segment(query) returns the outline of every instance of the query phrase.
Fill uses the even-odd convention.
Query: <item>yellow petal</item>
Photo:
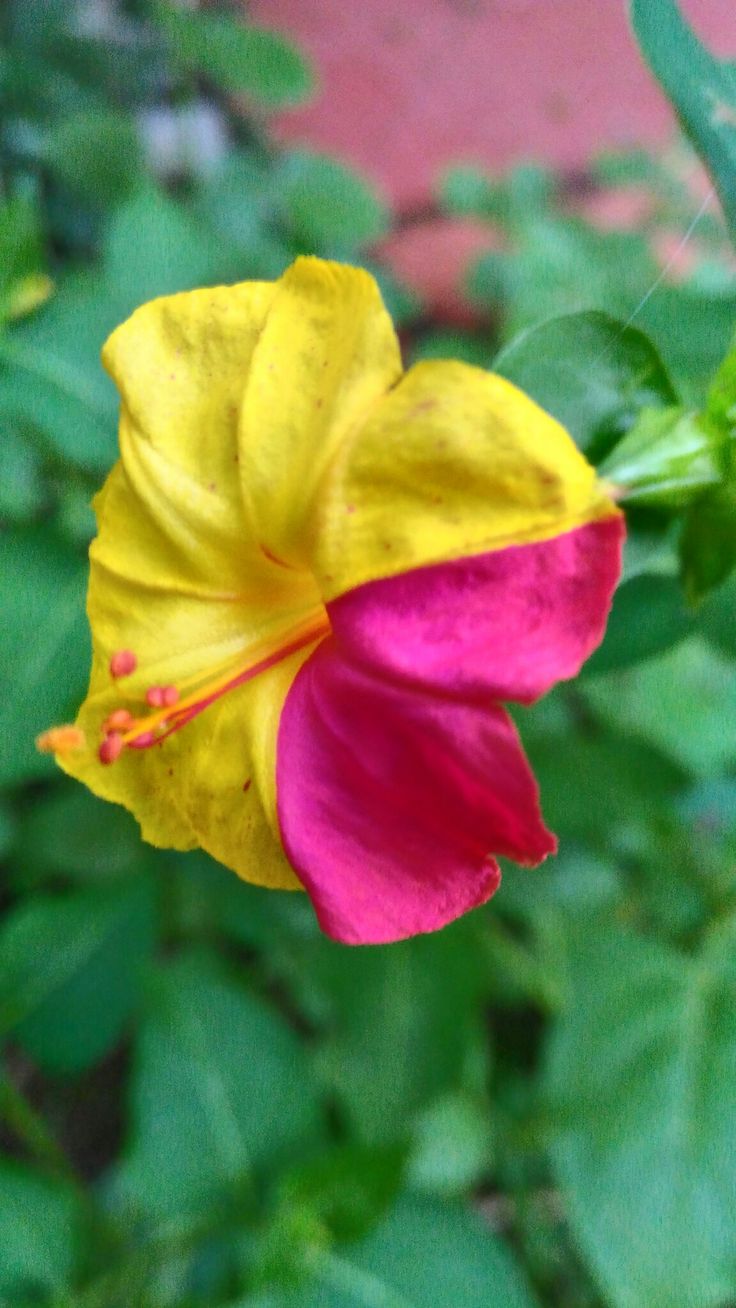
[[[256,680],[234,690],[165,742],[159,752],[168,763],[171,785],[177,808],[203,849],[250,883],[281,889],[300,889],[300,883],[287,861],[282,846],[267,815],[261,786],[264,776],[255,764],[254,753],[261,757],[265,749],[275,757],[275,733],[271,742],[254,733],[254,699],[263,693]],[[275,770],[265,775],[269,803],[275,790]]]
[[[276,808],[276,750],[281,709],[298,669],[314,649],[311,644],[228,695],[164,745],[177,742],[178,756],[172,764],[177,782],[177,803],[204,849],[249,882],[273,888],[294,889],[302,888],[284,853],[280,839]]]
[[[373,405],[400,378],[401,366],[398,342],[374,279],[364,271],[311,258],[301,258],[282,277],[254,356],[242,412],[240,437],[242,486],[260,540],[271,554],[292,566],[306,566],[313,546],[321,482],[335,454],[357,423],[362,423]]]
[[[99,533],[92,546],[88,607],[94,651],[90,691],[78,719],[90,748],[64,758],[63,766],[97,793],[132,809],[150,843],[185,848],[218,844],[218,835],[205,840],[203,812],[210,812],[215,826],[223,820],[211,797],[211,773],[215,766],[237,770],[240,788],[250,768],[247,721],[241,725],[240,744],[225,761],[213,758],[227,740],[235,742],[235,726],[222,727],[225,701],[213,706],[158,748],[125,751],[110,767],[99,763],[96,752],[102,724],[113,709],[128,707],[137,719],[145,713],[144,696],[149,686],[174,684],[186,693],[223,671],[235,674],[281,642],[281,638],[322,605],[312,577],[281,568],[261,552],[242,500],[237,472],[237,419],[254,346],[272,295],[272,288],[256,285],[197,292],[156,301],[140,310],[111,336],[104,358],[121,391],[120,460],[96,501]],[[109,657],[121,648],[135,652],[137,671],[118,682],[111,681]],[[256,793],[247,811],[258,813],[262,807]],[[253,823],[270,840],[264,818]],[[195,800],[200,788],[204,797],[198,809]]]
[[[588,521],[617,511],[596,480],[595,474],[562,426],[506,380],[464,363],[434,361],[417,364],[373,411],[340,451],[323,492],[321,534],[313,550],[312,565],[327,601],[362,583],[428,564],[551,537]]]

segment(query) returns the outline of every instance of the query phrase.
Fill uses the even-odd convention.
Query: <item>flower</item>
[[[541,818],[536,784],[502,700],[530,703],[561,679],[573,676],[600,639],[620,566],[623,517],[563,428],[509,382],[464,363],[432,360],[402,371],[397,339],[373,278],[361,270],[303,257],[276,284],[248,283],[181,294],[147,303],[110,336],[102,356],[121,393],[120,456],[95,504],[100,532],[92,545],[88,609],[93,639],[92,681],[76,725],[76,749],[57,754],[62,767],[101,796],[128,806],[152,844],[184,850],[200,846],[248,881],[279,888],[307,888],[324,931],[348,943],[386,942],[439,927],[490,897],[501,879],[495,854],[535,865],[556,847]]]

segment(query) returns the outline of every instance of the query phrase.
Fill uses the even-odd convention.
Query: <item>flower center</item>
[[[247,664],[233,669],[233,664],[183,696],[175,685],[151,686],[146,693],[146,703],[155,711],[138,717],[125,708],[114,710],[103,723],[103,739],[99,749],[100,762],[112,764],[125,748],[146,749],[160,743],[190,722],[202,712],[229,692],[267,670],[299,650],[321,639],[330,632],[330,624],[326,612],[321,609],[281,636],[277,645],[263,643],[251,648]],[[111,674],[117,678],[130,674],[138,666],[134,652],[123,650],[114,654],[110,662]]]

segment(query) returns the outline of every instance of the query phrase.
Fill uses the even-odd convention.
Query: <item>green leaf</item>
[[[357,1145],[344,1145],[321,1153],[319,1157],[289,1171],[280,1183],[278,1199],[280,1212],[288,1219],[290,1209],[298,1222],[303,1222],[305,1213],[325,1225],[337,1240],[352,1240],[364,1235],[395,1199],[401,1180],[407,1153],[403,1147],[368,1148]]]
[[[53,452],[96,475],[107,472],[116,454],[116,397],[114,387],[104,373],[99,360],[100,347],[121,316],[119,302],[109,297],[97,271],[67,276],[52,299],[38,313],[0,334],[0,409],[28,425],[30,430],[39,431]]]
[[[141,840],[138,825],[130,814],[120,806],[100,800],[79,783],[66,779],[47,796],[34,796],[32,801],[22,812],[16,852],[16,859],[23,883],[33,885],[61,874],[77,881],[98,881],[128,876],[149,856]]]
[[[19,530],[1,537],[0,600],[5,627],[0,658],[0,673],[6,692],[0,705],[0,785],[48,774],[55,769],[52,761],[35,750],[35,736],[74,712],[87,683],[90,655],[84,596],[87,570],[83,560],[65,550],[51,532]]]
[[[142,152],[133,120],[127,115],[112,111],[80,110],[54,128],[44,142],[44,158],[57,179],[78,198],[100,209],[116,203],[140,185],[143,174]]]
[[[441,933],[368,950],[348,951],[331,946],[319,947],[312,960],[313,975],[318,973],[336,1009],[334,1033],[329,1036],[323,1055],[325,1070],[357,1138],[374,1143],[401,1139],[406,1129],[407,1114],[414,1114],[445,1091],[466,1086],[468,1064],[483,1067],[484,1051],[479,1045],[481,997],[487,984],[485,962],[477,921],[471,918],[454,924]]]
[[[15,523],[22,523],[38,516],[46,505],[48,497],[40,456],[32,440],[28,439],[23,425],[0,415],[0,518]]]
[[[653,507],[683,508],[707,488],[719,483],[721,476],[720,440],[707,424],[699,420],[696,415],[678,407],[664,410],[643,409],[635,423],[598,468],[601,476],[623,490],[622,498],[625,503]]]
[[[622,731],[628,731],[650,742],[697,776],[712,776],[725,768],[732,756],[732,743],[723,725],[736,716],[736,683],[732,662],[719,655],[699,634],[683,642],[656,658],[621,672],[598,677],[584,684],[585,697],[601,719]],[[641,779],[646,790],[646,778]]]
[[[536,1308],[537,1301],[509,1249],[478,1216],[455,1204],[405,1198],[363,1242],[346,1248],[313,1252],[311,1282],[296,1290],[267,1294],[255,1302],[269,1308],[450,1308]]]
[[[696,501],[691,507],[686,518],[680,544],[681,573],[686,593],[692,602],[697,602],[726,580],[736,566],[736,480],[733,485],[722,485]]]
[[[53,1184],[20,1165],[0,1161],[0,1295],[9,1296],[8,1308],[26,1294],[59,1292],[69,1286],[75,1266],[80,1229],[79,1215],[74,1198],[63,1184]]]
[[[729,348],[736,318],[736,295],[731,291],[715,293],[702,290],[694,285],[671,286],[662,282],[637,312],[637,324],[652,340],[681,392],[687,406],[698,407],[702,405],[715,373]]]
[[[41,217],[38,206],[31,197],[20,194],[0,205],[0,319],[12,315],[14,299],[25,284],[41,272],[44,266],[43,239]]]
[[[649,65],[676,109],[681,122],[711,173],[718,190],[732,235],[736,241],[736,71],[732,64],[717,60],[700,41],[684,19],[678,5],[672,0],[631,0],[631,14],[635,34]]]
[[[542,794],[545,817],[551,827],[565,840],[577,839],[608,858],[620,835],[632,820],[639,822],[653,821],[662,810],[670,807],[687,782],[687,771],[663,750],[637,737],[633,714],[626,716],[618,732],[614,709],[617,688],[621,685],[622,675],[606,678],[606,716],[611,719],[609,729],[574,734],[570,727],[551,739],[532,743],[530,754]],[[603,679],[585,687],[585,697],[598,706],[596,693]]]
[[[508,201],[503,187],[493,180],[481,169],[472,165],[454,165],[446,170],[439,180],[439,202],[445,211],[454,216],[494,219],[506,219],[508,215]]]
[[[694,612],[686,605],[681,587],[676,578],[644,572],[624,582],[616,592],[603,643],[586,664],[581,675],[585,679],[610,670],[629,666],[660,654],[693,633],[696,624]]]
[[[533,191],[525,203],[518,195],[510,197],[509,252],[481,254],[468,271],[467,284],[471,297],[496,316],[502,312],[506,336],[558,316],[604,310],[622,320],[628,320],[658,277],[659,268],[644,236],[632,231],[602,231],[568,214],[539,212],[539,199]]]
[[[248,94],[268,108],[299,104],[309,97],[314,87],[313,73],[305,59],[291,42],[277,32],[251,26],[222,14],[183,11],[161,3],[154,11],[154,18],[169,39],[172,60],[187,68],[192,68],[210,78],[225,91]]]
[[[113,1048],[138,999],[141,969],[151,954],[154,931],[154,910],[150,883],[135,880],[120,888],[55,897],[46,896],[27,901],[7,916],[0,937],[0,1030],[23,1046],[43,1068],[53,1072],[76,1073],[90,1066]]]
[[[140,1030],[133,1083],[133,1143],[119,1180],[124,1200],[147,1212],[176,1214],[210,1205],[220,1193],[250,1177],[253,1168],[294,1154],[305,1141],[319,1135],[321,1122],[314,1085],[305,1054],[291,1031],[272,1008],[226,978],[208,958],[191,955],[168,965],[156,979],[149,1010]]]
[[[386,233],[389,223],[387,208],[366,181],[356,172],[328,156],[301,151],[287,155],[278,178],[280,201],[285,211],[287,225],[302,248],[308,252],[333,253],[340,250],[353,250],[378,239]]]
[[[491,1156],[491,1126],[487,1104],[478,1102],[467,1094],[455,1093],[442,1096],[420,1113],[414,1125],[414,1141],[409,1161],[408,1176],[412,1189],[447,1195],[459,1194],[480,1181],[489,1168]]]
[[[569,1218],[583,1251],[613,1308],[674,1308],[684,1302],[716,1306],[736,1296],[736,1171],[733,1165],[733,1125],[736,1110],[736,918],[716,926],[700,952],[691,958],[613,928],[587,928],[572,939],[570,1002],[553,1031],[548,1070],[549,1091],[558,1116],[558,1132],[553,1149],[554,1169],[566,1196]]]
[[[422,334],[414,344],[412,350],[412,362],[421,359],[459,359],[478,367],[488,368],[491,357],[491,347],[488,340],[479,333],[456,328],[436,328]]]
[[[258,156],[241,150],[230,154],[203,180],[194,199],[194,215],[206,230],[210,242],[223,242],[237,252],[237,275],[239,279],[256,278],[272,280],[279,277],[293,258],[284,236],[277,231],[273,219],[273,213],[278,204],[277,173]]]
[[[230,247],[221,240],[213,242],[185,205],[148,186],[120,207],[111,220],[105,235],[103,255],[107,285],[115,301],[120,320],[140,304],[153,298],[221,281],[232,269]]]
[[[664,407],[677,403],[677,396],[654,346],[642,333],[631,327],[625,327],[603,313],[589,312],[554,318],[521,334],[499,353],[493,369],[516,384],[564,425],[590,460],[599,461],[631,426],[643,407]]]
[[[736,659],[736,575],[732,574],[729,580],[710,595],[707,603],[698,612],[698,618],[702,625],[703,632],[714,645]]]
[[[736,336],[729,351],[714,378],[707,397],[705,413],[708,420],[721,435],[728,447],[730,457],[727,462],[733,464],[734,456],[733,451],[736,438]]]

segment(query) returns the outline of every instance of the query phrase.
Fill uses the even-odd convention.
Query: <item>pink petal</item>
[[[615,586],[620,574],[624,521],[619,515],[598,520],[546,541],[515,546],[473,557],[426,567],[358,587],[328,605],[334,634],[345,656],[380,675],[426,686],[453,696],[531,702],[561,680],[574,676],[602,638]]]
[[[535,864],[555,849],[555,841],[541,820],[536,784],[510,720],[499,706],[472,704],[376,678],[345,658],[336,639],[324,641],[298,672],[282,711],[278,740],[277,767],[278,816],[286,855],[310,894],[323,930],[335,938],[354,945],[386,942],[436,929],[488,899],[499,885],[500,873],[492,853]]]

